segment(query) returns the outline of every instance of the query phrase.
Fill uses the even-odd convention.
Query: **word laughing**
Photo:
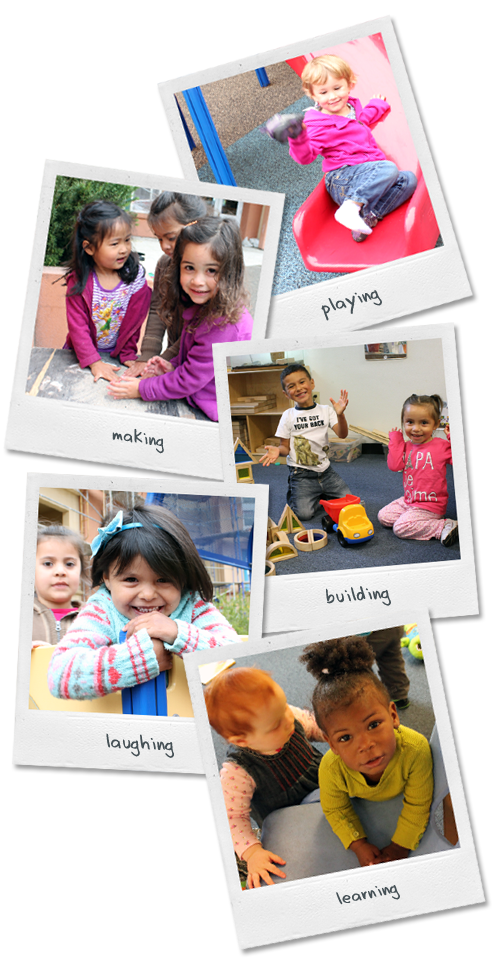
[[[141,751],[146,749],[151,750],[151,746],[149,741],[140,735],[140,739],[132,741],[118,738],[111,739],[106,732],[107,747],[109,748],[130,750],[132,755],[136,757],[140,755]],[[173,746],[172,742],[154,741],[152,736],[151,741],[153,750],[163,751],[167,758],[173,758],[174,754]]]
[[[360,303],[371,301],[376,305],[380,306],[382,304],[382,300],[376,290],[370,293],[366,292],[359,296],[357,292],[350,298],[345,297],[345,300],[339,300],[335,302],[330,298],[328,298],[330,305],[322,305],[322,310],[327,320],[332,311],[341,310],[350,307],[350,314],[353,314],[356,301],[356,296]]]

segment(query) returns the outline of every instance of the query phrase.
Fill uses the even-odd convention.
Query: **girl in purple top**
[[[292,126],[288,133],[290,154],[294,160],[303,165],[312,163],[318,155],[324,156],[323,165],[326,189],[338,207],[334,218],[351,231],[353,239],[358,242],[365,240],[379,221],[411,197],[417,186],[416,176],[410,171],[399,171],[397,166],[386,158],[371,133],[371,129],[390,113],[390,107],[382,94],[375,97],[364,106],[350,94],[357,80],[349,64],[334,55],[322,55],[307,63],[301,76],[303,90],[315,101],[314,107],[306,110],[302,126]]]
[[[68,330],[65,348],[74,349],[82,368],[89,366],[96,381],[100,379],[112,380],[119,366],[103,362],[100,353],[105,351],[125,365],[130,366],[137,356],[137,346],[141,329],[150,305],[151,291],[146,281],[145,271],[132,247],[132,216],[115,204],[105,201],[95,201],[86,205],[78,215],[73,236],[72,258],[66,278],[68,289],[66,299]]]
[[[213,421],[218,421],[212,347],[216,343],[251,339],[253,320],[245,307],[244,268],[240,232],[234,222],[223,218],[205,216],[192,222],[180,232],[169,268],[161,283],[162,311],[167,319],[182,315],[183,325],[179,354],[168,362],[160,356],[154,356],[148,362],[142,378],[115,377],[108,388],[114,398],[141,398],[148,401],[186,398],[189,404],[198,407]]]

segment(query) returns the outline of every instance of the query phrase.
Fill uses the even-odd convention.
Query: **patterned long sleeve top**
[[[225,761],[221,767],[220,776],[224,798],[234,849],[237,855],[241,858],[246,850],[257,842],[251,823],[251,809],[252,799],[256,786],[256,782],[247,770],[233,761]],[[295,706],[290,706],[295,718],[302,724],[306,737],[312,741],[324,741],[324,736],[311,713]]]
[[[159,674],[159,668],[152,640],[146,630],[140,630],[123,643],[119,642],[120,632],[130,621],[116,610],[106,586],[102,585],[83,608],[63,639],[54,650],[48,669],[48,682],[51,695],[66,699],[92,699],[145,682]],[[198,593],[187,592],[170,618],[177,623],[178,634],[173,644],[164,643],[169,651],[182,655],[186,653],[213,648],[219,645],[241,641],[239,636],[225,618],[212,603],[205,602]]]

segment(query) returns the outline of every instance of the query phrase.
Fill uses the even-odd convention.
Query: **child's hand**
[[[153,639],[153,649],[157,658],[157,660],[160,672],[172,669],[173,664],[173,659],[172,652],[168,651],[161,640],[157,639]]]
[[[261,463],[264,466],[269,466],[277,461],[280,455],[280,448],[275,445],[267,445],[266,448],[266,453],[262,456]]]
[[[275,883],[270,876],[270,872],[282,878],[286,878],[286,874],[274,866],[277,864],[285,865],[287,863],[282,858],[263,848],[259,843],[251,847],[244,857],[247,863],[248,873],[248,887],[253,888],[260,887],[260,880],[263,880],[270,885]]]
[[[132,379],[126,379],[123,377],[115,377],[110,384],[108,392],[110,396],[116,399],[120,399],[124,398],[129,399],[140,398],[139,387],[140,379],[130,378]]]
[[[410,850],[401,846],[394,842],[392,842],[382,849],[381,853],[384,861],[389,861],[407,858],[410,852]]]
[[[450,441],[450,425],[448,424],[446,424],[444,428],[447,439]]]
[[[386,96],[380,93],[373,96],[372,97],[380,100],[387,101]]]
[[[341,390],[339,399],[336,403],[331,397],[330,401],[338,417],[344,413],[346,408],[348,404],[348,390]]]
[[[150,377],[162,375],[170,371],[174,371],[175,367],[168,361],[159,356],[156,356],[149,359],[145,365],[145,368],[143,374],[144,377]]]
[[[101,378],[110,382],[115,379],[116,379],[115,374],[120,367],[116,365],[105,363],[101,359],[89,365],[94,378],[94,382],[97,382]]]
[[[127,639],[141,630],[145,629],[152,639],[156,638],[169,644],[173,644],[177,637],[178,633],[178,628],[176,623],[169,616],[159,611],[142,613],[130,620],[126,628]]]
[[[389,433],[396,432],[401,432],[399,427],[394,427],[392,428],[391,428]]]
[[[146,361],[134,360],[132,361],[126,361],[123,365],[127,366],[126,370],[121,376],[128,379],[137,377],[142,375],[146,367]]]
[[[365,838],[358,841],[352,842],[349,848],[351,850],[355,853],[358,859],[360,866],[367,866],[381,863],[386,860],[386,859],[377,847]]]

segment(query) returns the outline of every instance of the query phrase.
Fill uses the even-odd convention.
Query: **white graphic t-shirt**
[[[287,465],[311,469],[319,473],[323,472],[330,464],[327,453],[328,443],[328,428],[334,426],[337,422],[337,416],[331,405],[314,404],[311,408],[301,409],[294,406],[283,413],[276,433],[277,437],[290,440],[290,452],[287,457]]]

